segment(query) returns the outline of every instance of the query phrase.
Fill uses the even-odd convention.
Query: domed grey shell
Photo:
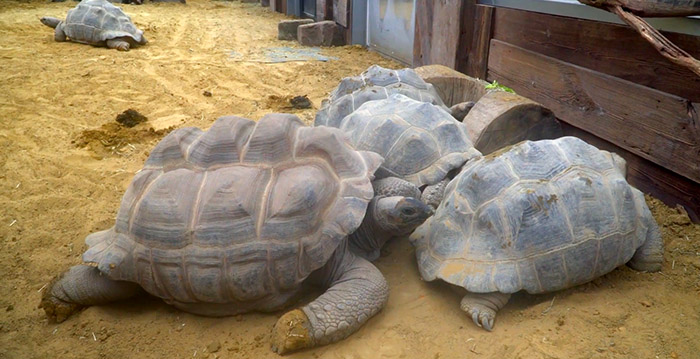
[[[322,107],[317,114],[314,122],[314,126],[324,126],[339,127],[341,120],[363,104],[368,101],[383,99],[387,98],[393,94],[399,93],[418,101],[427,102],[441,107],[449,113],[449,109],[443,103],[433,85],[422,80],[414,70],[409,68],[397,70],[387,69],[374,64],[359,76],[344,78],[331,94],[329,99],[323,101]]]
[[[373,198],[372,175],[382,160],[375,153],[355,151],[338,129],[306,127],[295,115],[270,114],[256,122],[234,116],[219,118],[206,133],[196,128],[184,128],[173,131],[154,148],[141,171],[137,173],[122,200],[114,228],[88,235],[86,242],[89,248],[83,255],[84,262],[97,263],[99,269],[113,279],[136,282],[150,293],[172,303],[232,303],[275,297],[278,293],[293,290],[313,271],[324,265],[341,242],[361,224],[369,201]]]
[[[68,11],[67,16],[64,22],[64,32],[72,41],[90,44],[95,44],[119,37],[131,37],[138,43],[144,43],[143,31],[136,28],[129,16],[124,13],[121,9],[105,0],[83,0],[74,8]]]
[[[417,101],[400,94],[395,94],[386,99],[366,102],[355,111],[343,119],[338,126],[348,137],[356,149],[375,152],[384,157],[385,161],[376,174],[377,178],[391,177],[399,177],[420,186],[434,184],[444,179],[449,172],[460,167],[469,160],[480,155],[469,139],[465,125],[455,119],[442,108],[426,102]]]
[[[469,162],[447,187],[444,200],[437,209],[435,215],[418,228],[411,238],[415,246],[420,273],[425,280],[439,279],[477,293],[494,292],[511,293],[524,290],[530,293],[550,292],[588,282],[629,261],[645,240],[652,218],[642,193],[629,185],[617,166],[623,161],[620,157],[598,149],[574,137],[565,137],[556,140],[528,141],[515,145],[499,154],[491,155]]]

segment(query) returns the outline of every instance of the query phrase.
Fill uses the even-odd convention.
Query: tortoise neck
[[[349,236],[349,247],[354,253],[368,260],[373,261],[379,257],[379,253],[384,244],[392,237],[380,224],[382,220],[376,205],[378,199],[376,196],[370,203],[362,223],[358,229]]]

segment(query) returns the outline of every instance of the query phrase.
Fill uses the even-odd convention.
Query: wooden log
[[[519,95],[502,91],[491,91],[483,96],[474,106],[463,121],[476,148],[485,155],[507,146],[526,140],[536,140],[557,138],[563,135],[560,124],[549,109],[533,101]]]
[[[487,92],[485,88],[488,82],[470,77],[443,65],[429,65],[414,68],[418,75],[425,81],[433,85],[437,91],[444,103],[449,107],[465,102],[476,102]]]
[[[695,223],[700,223],[700,184],[690,180],[656,164],[642,158],[594,135],[561,121],[564,136],[576,136],[600,149],[616,153],[624,158],[627,162],[627,179],[630,184],[645,193],[657,198],[669,206],[674,207],[679,205],[683,207]]]
[[[581,3],[606,10],[610,7],[620,6],[626,11],[642,17],[678,17],[700,15],[700,0],[577,0]]]
[[[585,130],[635,154],[695,181],[700,183],[700,120],[696,106],[688,100],[551,58],[496,40],[492,40],[489,64],[489,79],[497,80],[519,93],[552,109],[558,118],[572,125]]]
[[[493,38],[550,57],[610,75],[682,97],[694,102],[700,102],[700,78],[684,67],[673,64],[663,57],[634,30],[628,26],[504,8],[497,8],[494,17],[494,27]],[[663,32],[666,37],[696,57],[700,57],[700,37],[686,34]]]

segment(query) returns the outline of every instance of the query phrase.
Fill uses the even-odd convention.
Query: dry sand
[[[79,261],[87,233],[111,227],[123,192],[155,143],[173,126],[209,127],[218,116],[230,114],[256,119],[269,112],[287,111],[285,98],[308,94],[314,109],[295,111],[308,123],[323,99],[342,77],[357,74],[373,63],[395,67],[400,65],[356,46],[322,50],[323,54],[340,58],[329,62],[293,62],[277,64],[235,61],[228,55],[235,50],[242,59],[259,59],[262,48],[296,45],[276,40],[276,23],[285,17],[249,3],[190,0],[186,6],[171,4],[122,5],[150,40],[149,45],[125,53],[73,43],[54,43],[52,30],[39,23],[40,16],[63,17],[75,2],[21,1],[0,1],[0,164],[0,358],[275,358],[269,349],[269,333],[279,314],[250,314],[226,318],[205,318],[180,312],[151,297],[142,297],[122,303],[85,309],[62,324],[49,323],[37,305],[45,284],[55,275]],[[289,356],[293,358],[700,358],[700,231],[684,214],[650,199],[650,204],[661,225],[667,248],[663,273],[641,274],[624,267],[587,285],[548,295],[517,295],[500,313],[492,334],[477,328],[459,309],[459,297],[443,285],[419,280],[411,246],[405,242],[389,243],[388,254],[376,263],[391,284],[389,305],[358,332],[342,342]],[[151,120],[128,130],[114,125],[115,116],[131,107]]]

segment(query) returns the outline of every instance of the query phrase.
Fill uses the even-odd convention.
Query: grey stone
[[[311,24],[314,22],[312,19],[297,19],[293,20],[285,20],[281,21],[278,25],[278,40],[297,40],[297,30],[300,25],[304,25]]]
[[[299,26],[297,35],[299,43],[305,46],[341,46],[345,44],[342,28],[333,21],[329,20],[330,21],[322,21],[311,24]]]

